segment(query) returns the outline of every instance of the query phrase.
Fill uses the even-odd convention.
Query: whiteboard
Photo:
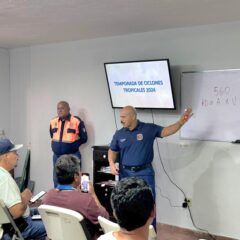
[[[191,106],[194,113],[192,117],[181,129],[180,134],[181,138],[188,139],[222,141],[231,142],[240,139],[240,69],[236,70],[225,70],[217,71],[195,72],[188,72],[182,73],[181,80],[181,100],[182,112],[186,107]]]

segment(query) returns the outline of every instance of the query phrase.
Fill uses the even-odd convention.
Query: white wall
[[[56,114],[56,103],[63,99],[69,101],[73,113],[81,116],[86,124],[89,135],[89,141],[81,149],[83,157],[83,170],[92,172],[92,151],[91,146],[96,145],[108,144],[115,130],[114,117],[110,102],[104,70],[103,63],[112,61],[169,58],[174,76],[174,86],[179,107],[180,85],[180,71],[192,70],[220,69],[231,68],[240,68],[240,50],[239,46],[240,34],[240,22],[235,23],[178,29],[91,40],[44,45],[21,49],[11,50],[11,91],[15,93],[11,98],[11,126],[12,134],[16,134],[26,143],[31,142],[32,158],[31,178],[37,182],[36,190],[46,190],[52,186],[52,156],[48,131],[50,119]],[[180,186],[192,201],[192,212],[194,220],[197,226],[216,234],[239,238],[240,206],[239,208],[240,193],[238,185],[240,181],[240,150],[238,146],[227,143],[207,142],[202,142],[179,139],[179,133],[159,141],[160,157],[168,173],[176,184]],[[157,209],[159,222],[171,224],[194,229],[187,210],[175,206],[181,206],[184,197],[181,192],[171,184],[163,170],[157,151],[155,151],[154,165],[156,170],[157,190]],[[179,118],[179,110],[174,112],[154,111],[154,122],[165,126],[174,122]],[[139,111],[139,120],[151,122],[151,111]]]
[[[4,131],[5,135],[9,133],[10,123],[9,125],[10,111],[10,85],[9,66],[9,51],[4,49],[0,49],[0,107],[1,111],[0,124],[0,136]]]
[[[30,113],[31,93],[30,84],[30,48],[23,48],[11,50],[10,54],[11,64],[10,62],[11,94],[10,117],[10,123],[11,127],[9,137],[16,143],[20,143],[24,144],[24,148],[19,151],[20,159],[25,159],[26,149],[31,148],[30,135],[30,128],[31,124]],[[22,173],[22,169],[25,161],[19,161],[18,166],[15,171],[15,176],[20,176]]]

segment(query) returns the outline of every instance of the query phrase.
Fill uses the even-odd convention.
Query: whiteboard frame
[[[223,72],[239,71],[240,73],[240,68],[234,68],[232,69],[222,69],[212,70],[194,71],[187,71],[181,72],[180,83],[180,104],[181,102],[180,107],[181,111],[183,111],[187,108],[185,107],[190,107],[188,106],[183,106],[182,97],[183,92],[182,90],[183,86],[182,85],[183,75],[186,74],[202,73]],[[235,140],[240,139],[240,136],[239,134],[239,138],[235,139],[231,141],[222,139],[223,140],[217,139],[205,139],[193,137],[186,137],[182,136],[182,129],[180,129],[180,135],[179,133],[180,139],[185,140],[205,141],[225,142],[230,142],[234,143]],[[194,108],[193,110],[193,115],[194,113]],[[187,122],[186,124],[188,124]],[[240,115],[240,112],[239,113]]]

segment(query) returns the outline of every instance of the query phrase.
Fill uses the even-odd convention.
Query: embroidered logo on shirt
[[[125,139],[120,139],[120,141],[121,143],[127,140]]]
[[[143,136],[140,132],[138,135],[137,133],[137,140],[139,141],[143,140]]]

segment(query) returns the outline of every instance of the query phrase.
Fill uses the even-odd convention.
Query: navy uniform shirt
[[[160,137],[163,127],[150,123],[146,123],[138,121],[136,128],[131,131],[127,128],[123,128],[117,131],[113,137],[110,145],[110,149],[115,152],[120,152],[120,164],[128,166],[138,166],[148,164],[152,162],[153,158],[153,144],[156,137]]]

